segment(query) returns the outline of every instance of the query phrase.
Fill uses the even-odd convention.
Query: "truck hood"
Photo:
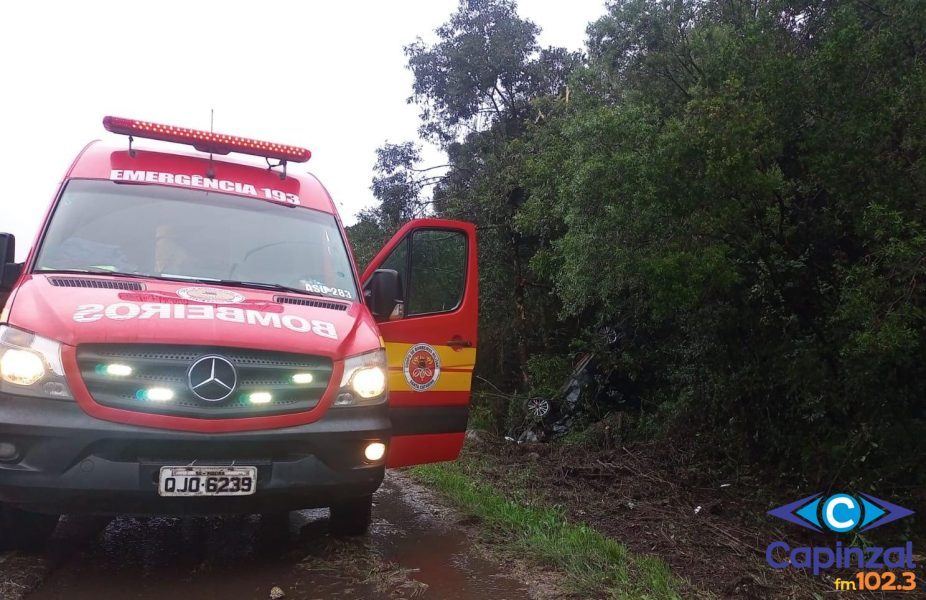
[[[10,301],[7,318],[9,324],[73,346],[85,343],[154,343],[252,348],[321,355],[336,359],[380,347],[379,336],[373,319],[362,304],[330,301],[326,298],[246,288],[157,280],[89,275],[85,276],[32,274],[24,277]]]

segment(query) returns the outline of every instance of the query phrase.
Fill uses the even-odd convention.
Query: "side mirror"
[[[373,273],[364,289],[364,294],[372,314],[379,320],[388,320],[399,303],[403,301],[401,276],[396,270],[386,269],[378,269]]]
[[[13,285],[20,275],[22,271],[23,265],[15,263],[15,235],[7,233],[0,233],[0,291],[10,291]]]

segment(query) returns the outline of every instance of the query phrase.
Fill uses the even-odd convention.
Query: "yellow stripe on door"
[[[476,348],[464,348],[458,351],[448,346],[431,345],[440,358],[441,371],[437,380],[427,391],[470,391],[472,375],[476,354]],[[415,344],[386,342],[386,348],[387,362],[390,368],[389,373],[389,389],[396,391],[414,390],[406,381],[405,370],[405,359],[408,352]]]
[[[456,351],[448,346],[431,345],[432,348],[436,350],[440,358],[442,368],[464,368],[473,369],[476,356],[476,348],[466,348]],[[387,342],[386,347],[387,361],[390,367],[403,367],[406,353],[416,344],[411,344],[392,342]]]

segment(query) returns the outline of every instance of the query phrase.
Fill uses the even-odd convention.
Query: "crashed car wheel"
[[[0,504],[0,550],[20,550],[33,552],[42,550],[54,531],[59,519],[57,515],[40,514],[23,511],[6,506]]]
[[[526,404],[526,410],[531,417],[538,419],[543,419],[549,415],[551,409],[551,405],[549,400],[542,398],[530,398]]]
[[[330,532],[336,536],[357,536],[364,535],[367,531],[371,522],[372,504],[372,495],[343,502],[330,506]]]

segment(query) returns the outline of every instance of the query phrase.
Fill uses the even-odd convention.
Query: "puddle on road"
[[[418,569],[411,577],[427,585],[427,593],[422,596],[451,600],[482,599],[518,599],[530,597],[523,585],[501,574],[498,566],[475,553],[465,530],[447,522],[449,513],[436,508],[425,499],[421,498],[415,490],[400,487],[404,481],[389,480],[378,493],[379,504],[374,512],[377,522],[373,530],[372,542],[383,558],[405,568]]]
[[[464,529],[449,523],[444,511],[431,505],[413,486],[407,490],[404,478],[390,476],[375,497],[374,520],[369,537],[339,541],[327,535],[327,510],[293,512],[287,521],[256,516],[212,518],[120,518],[112,521],[94,540],[80,544],[71,543],[72,553],[37,590],[28,596],[29,600],[179,599],[188,600],[269,598],[272,587],[279,586],[289,599],[341,598],[345,599],[414,598],[458,600],[491,598],[500,600],[529,598],[526,587],[502,574],[500,567],[475,553]]]

